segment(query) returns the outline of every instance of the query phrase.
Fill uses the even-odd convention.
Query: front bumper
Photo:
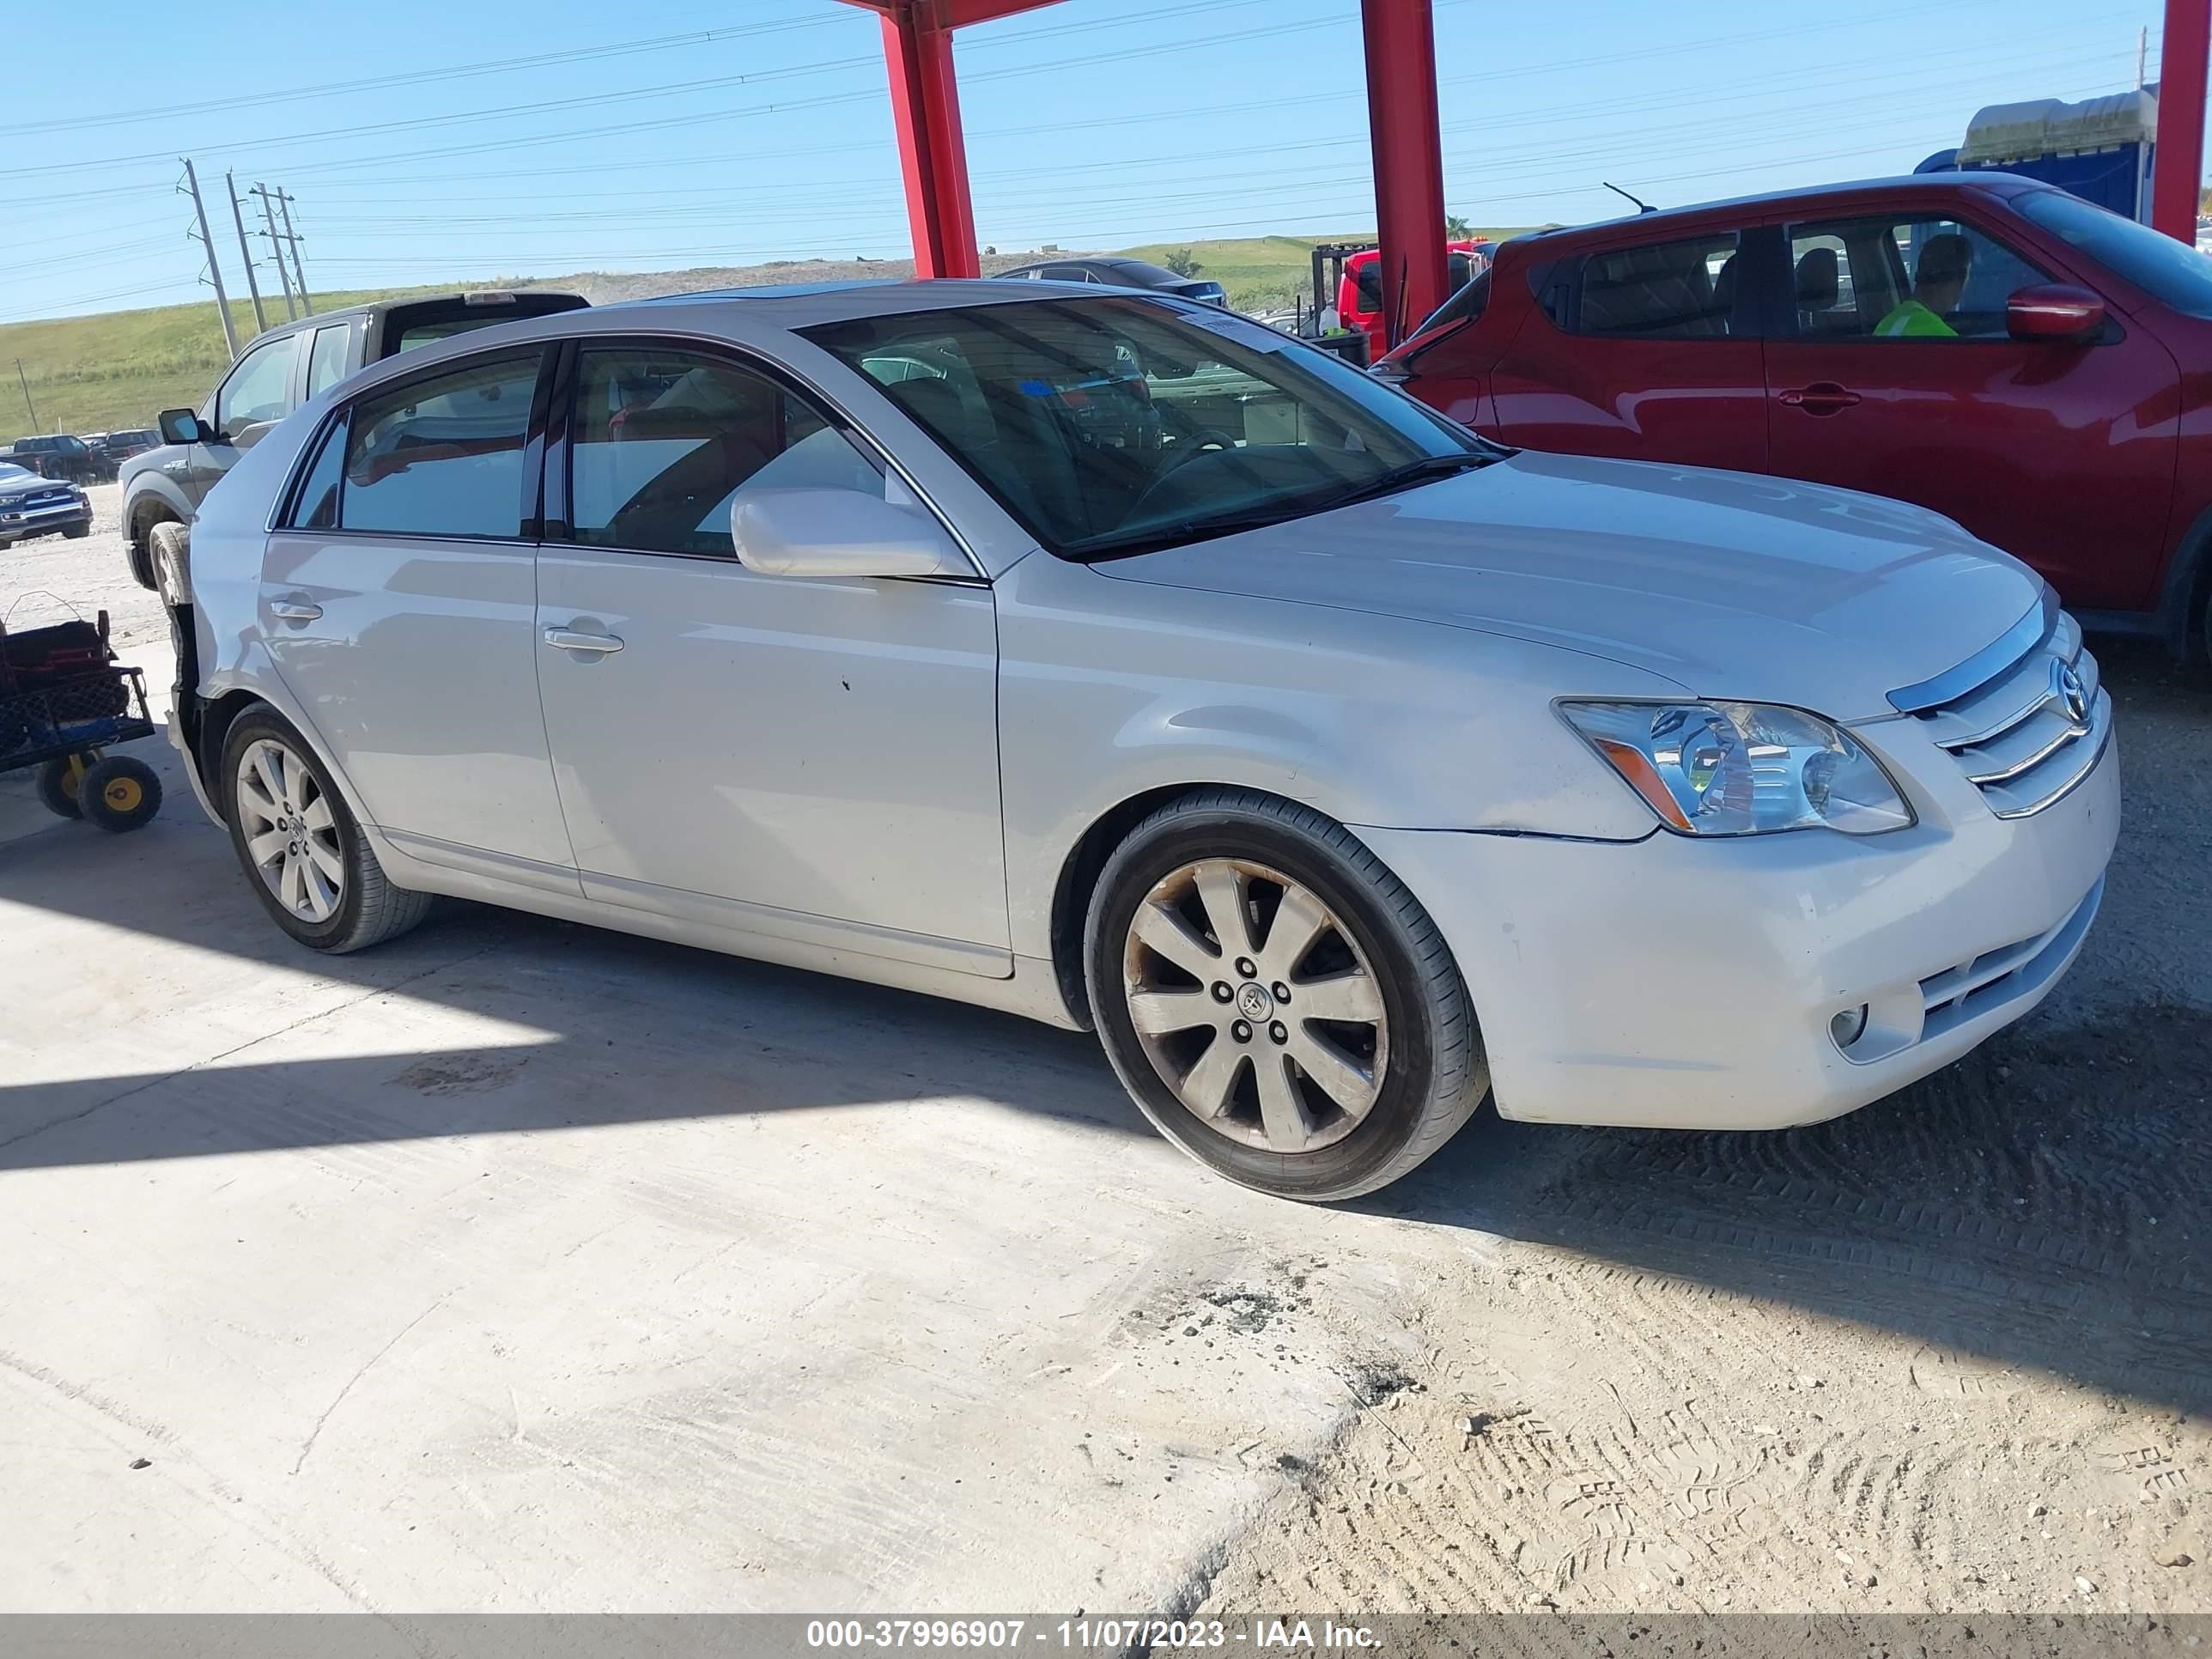
[[[1419,830],[1357,830],[1421,899],[1453,949],[1476,1006],[1502,1116],[1562,1123],[1692,1128],[1772,1128],[1823,1121],[1879,1099],[1953,1061],[2042,1002],[2077,954],[2096,909],[2120,820],[2117,738],[2077,788],[2036,816],[2007,822],[1956,796],[1957,812],[1875,838],[1809,830],[1714,842],[1658,833],[1632,844]],[[1866,1006],[1869,1029],[1847,1056],[1830,1031],[1832,1019]]]
[[[0,510],[0,546],[39,535],[61,532],[81,526],[89,528],[93,515],[89,503],[65,502],[46,507]]]

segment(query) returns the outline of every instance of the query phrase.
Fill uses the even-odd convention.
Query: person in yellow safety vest
[[[1897,304],[1875,326],[1875,337],[1957,337],[1955,330],[1946,319],[1960,302],[1968,275],[1972,255],[1971,244],[1963,234],[1946,231],[1931,237],[1922,249],[1916,270],[1913,295]]]

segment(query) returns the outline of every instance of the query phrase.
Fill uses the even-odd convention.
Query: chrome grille
[[[2112,708],[2094,655],[2085,648],[2080,625],[2048,595],[2044,604],[1993,649],[1964,667],[1992,671],[1961,687],[1942,680],[1891,695],[1893,704],[1921,722],[1936,744],[1952,756],[1998,817],[2025,817],[2057,802],[2087,775],[2101,756],[2112,728]]]

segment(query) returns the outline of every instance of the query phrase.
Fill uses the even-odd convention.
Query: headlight
[[[1910,826],[1915,816],[1887,773],[1848,733],[1818,716],[1785,707],[1733,702],[1562,702],[1560,712],[1671,830],[1689,836],[1737,836],[1817,827],[1866,836]]]

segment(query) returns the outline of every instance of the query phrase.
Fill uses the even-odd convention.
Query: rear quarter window
[[[532,353],[478,362],[360,399],[352,408],[337,521],[343,530],[455,538],[513,538],[520,536],[525,442],[540,358]]]

